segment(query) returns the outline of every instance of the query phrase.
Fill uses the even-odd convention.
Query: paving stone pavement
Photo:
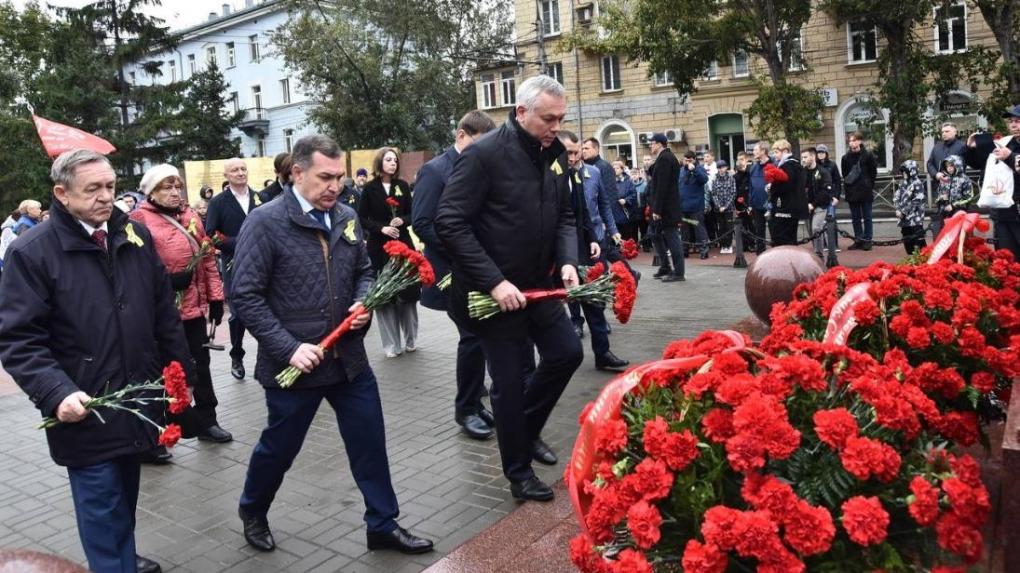
[[[420,308],[419,351],[393,359],[384,358],[376,331],[367,336],[368,355],[380,383],[392,477],[401,507],[400,525],[436,540],[437,552],[419,557],[366,551],[362,500],[351,476],[332,410],[325,406],[318,413],[301,452],[286,479],[268,517],[279,548],[273,553],[259,553],[245,544],[236,510],[249,456],[266,419],[262,388],[251,379],[239,383],[230,377],[227,352],[213,352],[213,368],[221,425],[235,435],[232,444],[216,445],[185,439],[175,449],[171,466],[144,466],[136,529],[139,553],[159,560],[167,572],[404,572],[421,571],[516,508],[503,477],[495,441],[477,442],[464,437],[453,421],[455,330],[444,314]],[[35,429],[39,415],[25,396],[0,379],[0,548],[38,549],[84,563],[65,471],[50,460],[43,432]],[[636,267],[645,273],[631,322],[621,326],[611,319],[613,352],[635,363],[655,359],[670,340],[694,335],[704,329],[729,327],[750,315],[743,294],[744,273],[715,258],[687,266],[687,282],[664,284],[651,278],[650,256],[643,254]],[[576,433],[578,412],[613,376],[595,370],[588,337],[584,339],[586,359],[563,395],[543,436],[560,455],[561,463],[551,468],[536,464],[538,476],[551,483],[560,479]],[[253,371],[256,343],[249,337],[245,365]]]

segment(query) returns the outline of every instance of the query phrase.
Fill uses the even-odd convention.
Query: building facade
[[[173,33],[180,39],[177,49],[148,58],[162,61],[160,75],[149,75],[139,65],[125,68],[126,81],[138,85],[164,84],[184,80],[205,69],[211,62],[215,62],[230,87],[226,98],[231,109],[235,111],[244,110],[244,119],[231,136],[240,143],[241,154],[246,157],[271,157],[278,153],[288,151],[300,137],[315,132],[307,118],[307,112],[313,104],[302,91],[296,80],[287,73],[283,61],[272,44],[271,34],[289,19],[285,1],[278,0],[254,1],[245,0],[245,7],[235,10],[232,4],[221,4],[219,12],[210,12],[204,23]]]
[[[595,54],[561,48],[563,35],[596,24],[598,5],[590,0],[514,0],[518,63],[502,67],[479,70],[476,79],[478,103],[498,121],[504,121],[514,104],[516,85],[539,72],[543,57],[549,74],[557,78],[567,88],[568,106],[567,127],[585,137],[598,137],[608,159],[624,158],[630,164],[639,166],[653,132],[665,132],[675,151],[712,149],[717,158],[732,162],[738,151],[751,148],[758,138],[750,126],[745,111],[758,95],[753,76],[766,73],[764,63],[739,52],[719,61],[707,70],[695,93],[685,97],[677,93],[668,74],[649,76],[647,65],[629,63],[624,56]],[[869,146],[875,152],[882,172],[889,173],[892,161],[892,138],[881,129],[887,117],[873,117],[865,104],[880,75],[876,60],[883,40],[875,30],[852,24],[839,26],[824,12],[816,11],[800,33],[799,56],[791,59],[791,80],[807,88],[822,90],[825,97],[821,128],[801,144],[828,144],[836,161],[847,151],[847,136],[868,120],[875,135]],[[931,24],[917,31],[930,37],[933,52],[950,53],[981,45],[997,45],[980,12],[958,0],[933,12]],[[953,118],[964,134],[986,124],[974,111],[981,90],[963,86],[951,99]],[[929,136],[914,149],[927,157],[934,140]]]

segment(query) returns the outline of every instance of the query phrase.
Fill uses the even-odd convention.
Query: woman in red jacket
[[[218,404],[211,379],[206,319],[218,325],[223,317],[224,288],[215,262],[215,250],[198,215],[188,206],[183,196],[183,182],[176,168],[166,163],[152,167],[144,175],[139,186],[147,198],[129,217],[144,224],[153,237],[157,252],[170,275],[173,288],[177,294],[179,308],[190,352],[194,360],[198,376],[193,388],[194,406],[181,415],[181,422],[184,437],[197,437],[201,440],[217,442],[230,442],[233,436],[218,425],[215,409]],[[206,247],[202,246],[204,242],[210,242]]]

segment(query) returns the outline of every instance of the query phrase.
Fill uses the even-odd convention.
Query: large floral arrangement
[[[773,332],[755,349],[743,335],[715,331],[669,344],[661,361],[641,365],[611,383],[581,414],[581,430],[566,478],[583,530],[570,547],[573,562],[584,572],[863,571],[963,571],[980,558],[984,547],[980,529],[991,508],[976,460],[953,449],[981,437],[979,414],[990,417],[1001,409],[1008,379],[1019,374],[1016,358],[1020,343],[1020,268],[1005,251],[994,253],[974,239],[961,259],[925,264],[928,251],[902,265],[879,263],[857,272],[837,267],[795,293],[793,301],[772,311]]]

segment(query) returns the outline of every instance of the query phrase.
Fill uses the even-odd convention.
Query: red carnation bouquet
[[[389,259],[377,279],[369,289],[360,307],[345,318],[340,325],[319,342],[318,346],[324,351],[328,351],[343,335],[351,330],[351,326],[357,317],[366,314],[391,302],[402,291],[417,284],[426,287],[432,286],[436,280],[434,272],[431,266],[423,255],[399,241],[393,240],[383,244]],[[290,387],[302,372],[297,368],[290,366],[278,374],[275,379],[282,388]]]
[[[84,404],[84,408],[104,423],[106,422],[99,410],[103,408],[128,412],[156,428],[160,431],[159,444],[171,448],[181,438],[181,429],[178,424],[172,423],[162,426],[143,413],[141,408],[159,403],[166,403],[168,411],[173,414],[180,414],[188,408],[191,400],[184,371],[180,363],[173,361],[163,369],[161,378],[154,381],[128,385],[120,390],[93,397]],[[37,428],[41,429],[51,428],[61,423],[56,417],[46,417]]]
[[[392,217],[397,218],[397,210],[400,206],[399,200],[393,197],[387,197],[385,201],[388,206],[389,206],[391,211]]]
[[[563,300],[604,306],[611,305],[619,322],[625,323],[629,320],[636,297],[636,282],[626,266],[621,261],[611,264],[608,274],[602,262],[587,268],[585,284],[569,288],[524,290],[523,294],[528,303],[547,300]],[[468,294],[468,310],[471,317],[479,320],[489,318],[501,312],[498,304],[489,294],[473,291]]]
[[[621,245],[621,253],[623,257],[627,260],[631,260],[637,257],[639,253],[638,247],[636,242],[632,239],[628,239],[623,241]]]

